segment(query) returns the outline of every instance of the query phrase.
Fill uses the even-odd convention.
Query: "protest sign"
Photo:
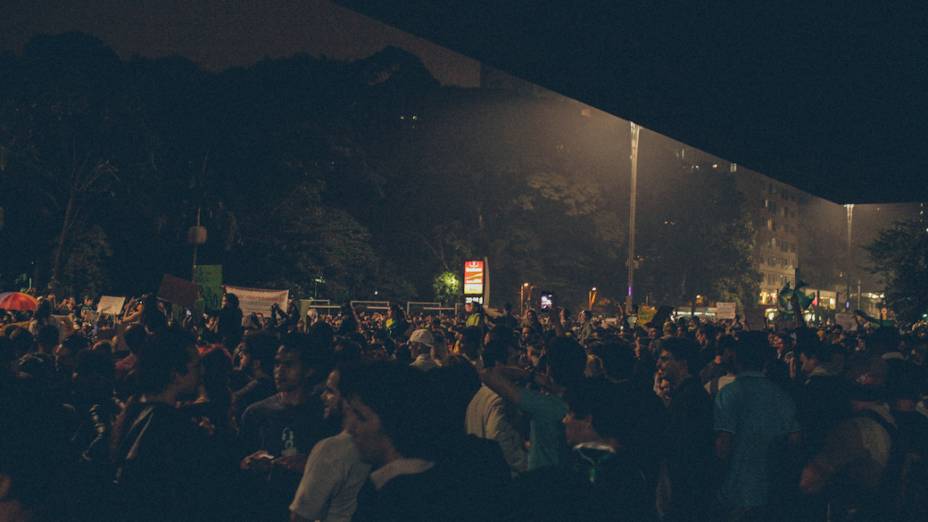
[[[165,301],[182,306],[189,309],[194,309],[197,299],[197,286],[193,283],[184,279],[179,278],[169,274],[164,274],[158,293],[158,297]]]
[[[214,311],[219,309],[221,305],[221,299],[223,294],[222,283],[222,265],[197,265],[194,269],[194,281],[198,287],[199,297],[197,309],[201,311]]]
[[[732,302],[718,302],[716,305],[716,318],[720,320],[734,320],[736,317],[736,303]]]
[[[111,296],[102,296],[97,306],[97,313],[101,314],[118,315],[121,313],[126,299],[125,297]]]
[[[650,322],[656,314],[657,308],[646,305],[640,305],[638,309],[637,320],[638,323],[642,324]]]
[[[850,313],[841,312],[835,314],[835,323],[839,325],[846,331],[850,330],[854,330],[857,328],[857,324],[854,318],[854,315]]]
[[[273,303],[278,304],[282,311],[286,311],[288,306],[289,290],[256,289],[225,285],[225,292],[234,294],[238,297],[240,307],[245,317],[253,313],[259,313],[269,317]]]

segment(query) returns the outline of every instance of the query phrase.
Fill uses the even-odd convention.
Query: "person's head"
[[[239,300],[236,294],[232,293],[227,293],[223,295],[221,302],[221,307],[224,308],[233,308],[231,309],[239,308]]]
[[[398,321],[404,319],[405,319],[405,315],[402,309],[399,305],[394,303],[389,306],[388,317]]]
[[[47,320],[52,316],[53,310],[52,301],[45,299],[39,299],[36,310],[34,314],[35,319],[40,322]]]
[[[771,354],[771,348],[766,335],[762,332],[745,332],[740,335],[737,343],[735,347],[734,362],[737,373],[745,371],[762,371]]]
[[[215,402],[223,402],[231,400],[230,381],[232,369],[232,360],[227,351],[221,348],[213,348],[201,356],[200,360],[201,366],[201,383],[208,399]]]
[[[146,341],[148,335],[144,327],[140,324],[133,324],[128,327],[125,332],[124,337],[125,342],[131,354],[137,354]]]
[[[674,387],[690,376],[699,372],[699,357],[698,348],[694,342],[685,338],[674,337],[663,339],[660,344],[660,352],[658,360],[658,370],[662,377],[670,382]]]
[[[850,386],[850,397],[853,407],[860,408],[867,404],[883,401],[885,397],[888,370],[886,362],[879,356],[865,353],[861,353],[851,358],[848,362],[844,377]]]
[[[91,350],[84,350],[77,354],[75,367],[71,377],[77,394],[88,398],[104,400],[112,395],[114,379],[114,364],[110,355],[101,351]]]
[[[342,395],[339,387],[341,370],[337,367],[328,373],[322,396],[324,407],[324,415],[326,419],[335,418],[340,418],[342,414]],[[346,367],[354,367],[354,364]]]
[[[59,335],[59,331],[57,327],[53,325],[44,325],[39,328],[35,340],[37,347],[37,351],[44,353],[51,354],[60,342]]]
[[[138,392],[149,395],[156,395],[167,393],[179,396],[191,395],[196,393],[200,378],[200,360],[193,338],[187,333],[175,330],[166,330],[147,338],[137,356],[136,373]]]
[[[881,356],[886,353],[899,351],[901,339],[900,333],[894,328],[886,327],[880,327],[875,330],[866,337],[866,346],[868,351],[873,354]]]
[[[431,331],[423,328],[413,331],[410,336],[408,345],[412,356],[415,357],[422,355],[430,355],[436,344],[434,337]]]
[[[633,405],[628,394],[624,394],[612,384],[599,380],[585,380],[572,387],[565,396],[568,406],[568,411],[563,420],[566,442],[572,446],[589,442],[604,442],[616,448],[627,445],[630,438],[630,431],[636,420]]]
[[[555,337],[548,343],[546,351],[546,365],[548,377],[559,385],[567,388],[583,380],[587,359],[585,351],[574,339],[567,337]]]
[[[734,371],[734,363],[737,340],[732,335],[724,335],[718,340],[717,352],[720,357],[720,364],[731,371]]]
[[[277,351],[275,360],[274,373],[275,384],[279,392],[288,392],[307,391],[315,384],[326,378],[332,366],[332,357],[331,352],[326,350],[314,349],[308,336],[302,334],[294,333],[286,336]]]
[[[838,347],[818,342],[804,342],[797,345],[801,370],[803,374],[808,376],[817,368],[826,368],[831,362]]]
[[[467,327],[461,332],[460,345],[460,351],[469,358],[473,360],[479,357],[482,343],[481,335],[482,331],[479,327]]]
[[[80,352],[88,349],[90,345],[88,340],[82,334],[72,334],[56,347],[54,351],[55,362],[57,367],[63,369],[73,369],[77,356]]]
[[[594,344],[591,348],[591,352],[595,355],[602,361],[603,369],[607,377],[612,380],[619,381],[629,379],[633,376],[636,360],[633,348],[622,341],[616,339],[608,342],[601,342]]]
[[[426,374],[404,365],[378,362],[352,369],[346,369],[341,373],[339,387],[343,398],[345,425],[363,460],[376,466],[385,464],[399,458],[428,458],[435,436],[434,429],[430,424],[432,409],[429,400],[430,393]]]
[[[518,354],[511,344],[500,341],[492,341],[484,348],[482,356],[485,369],[497,366],[505,366],[515,364],[518,358]]]
[[[583,310],[580,315],[580,320],[584,322],[588,322],[592,320],[592,312],[589,310]]]

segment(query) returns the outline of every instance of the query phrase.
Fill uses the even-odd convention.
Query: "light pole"
[[[853,248],[852,243],[853,221],[853,214],[854,204],[846,204],[845,206],[847,213],[847,254],[846,269],[845,273],[846,277],[846,282],[847,296],[845,309],[849,308],[851,300],[851,280],[850,271],[853,265]]]
[[[631,163],[630,186],[629,227],[628,255],[627,264],[627,292],[625,301],[626,313],[631,313],[633,301],[633,297],[635,262],[636,211],[637,195],[637,170],[638,148],[640,130],[640,126],[633,122],[630,122],[631,150],[630,159]]]

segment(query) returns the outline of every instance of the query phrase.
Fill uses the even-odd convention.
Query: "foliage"
[[[928,230],[922,222],[915,220],[904,222],[898,222],[891,227],[880,232],[879,237],[866,247],[872,263],[870,270],[880,276],[885,287],[886,303],[893,309],[900,320],[911,323],[922,319],[924,314],[928,313],[928,235]]]
[[[435,294],[435,299],[439,302],[446,305],[456,303],[460,298],[462,288],[460,279],[454,272],[446,271],[439,274],[434,278],[433,287]]]
[[[641,249],[642,281],[639,292],[647,292],[659,303],[694,303],[698,294],[710,300],[735,301],[743,305],[754,302],[760,277],[753,268],[752,254],[754,238],[754,231],[741,194],[737,189],[732,174],[693,164],[681,163],[678,168],[666,174],[658,185],[643,186],[644,196],[660,203],[641,213]]]

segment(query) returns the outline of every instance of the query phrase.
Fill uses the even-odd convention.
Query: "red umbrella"
[[[8,310],[29,311],[35,311],[37,307],[37,301],[35,297],[21,292],[7,292],[3,293],[0,293],[0,309]]]

